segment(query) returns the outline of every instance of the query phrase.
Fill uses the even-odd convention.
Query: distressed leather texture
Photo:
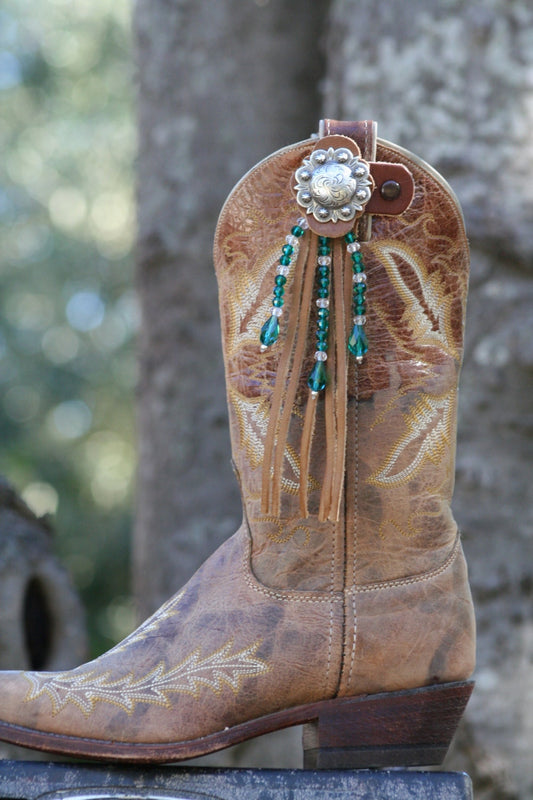
[[[158,612],[118,646],[92,662],[66,673],[4,673],[0,674],[1,721],[51,735],[38,746],[60,750],[54,736],[76,737],[79,754],[91,755],[91,740],[143,743],[188,741],[294,706],[332,698],[411,688],[469,678],[474,666],[474,620],[465,562],[450,506],[454,480],[457,386],[461,362],[468,272],[468,249],[460,210],[446,183],[418,158],[378,139],[377,160],[404,165],[414,177],[415,195],[409,210],[398,216],[373,216],[371,239],[362,248],[368,280],[366,329],[370,348],[361,367],[350,357],[348,372],[346,474],[339,522],[318,522],[317,513],[324,472],[327,433],[326,402],[319,399],[308,476],[299,475],[299,447],[309,391],[305,380],[313,365],[315,319],[311,313],[299,381],[283,453],[280,514],[272,517],[261,512],[262,471],[271,404],[289,316],[298,299],[293,296],[293,275],[288,279],[279,341],[263,354],[259,350],[259,331],[270,312],[275,271],[285,237],[300,215],[292,196],[292,174],[317,143],[310,139],[279,151],[252,169],[232,192],[223,209],[216,232],[215,249],[233,457],[242,490],[244,524]],[[351,268],[346,258],[343,276],[346,320],[351,320]],[[300,479],[308,482],[310,515],[302,519],[298,499]],[[301,257],[301,269],[316,269]]]

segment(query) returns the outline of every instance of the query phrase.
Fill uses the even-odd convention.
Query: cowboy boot
[[[453,487],[457,386],[462,350],[468,255],[461,212],[449,187],[435,171],[407,151],[376,138],[374,123],[340,123],[322,122],[319,136],[285,148],[255,166],[237,185],[223,208],[216,232],[215,247],[234,464],[242,489],[244,516],[241,528],[206,561],[186,586],[118,646],[86,665],[61,673],[11,672],[1,674],[0,738],[25,746],[73,756],[137,762],[175,761],[195,757],[277,729],[303,723],[306,766],[386,766],[437,763],[443,758],[473,686],[468,680],[474,665],[474,621],[465,563],[450,504]]]

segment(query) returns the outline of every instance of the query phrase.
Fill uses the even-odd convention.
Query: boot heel
[[[305,724],[303,732],[304,764],[305,769],[327,768],[331,769],[433,765],[442,763],[474,686],[473,680],[354,698],[340,698],[323,704],[315,721]]]

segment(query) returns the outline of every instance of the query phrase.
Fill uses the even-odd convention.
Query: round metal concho
[[[312,152],[309,157],[305,158],[301,167],[295,171],[297,199],[298,204],[320,222],[350,221],[362,210],[370,198],[373,189],[369,166],[365,161],[345,147],[335,149],[331,147],[326,150],[318,149]]]

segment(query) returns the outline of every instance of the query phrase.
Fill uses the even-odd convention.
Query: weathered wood
[[[84,660],[87,650],[84,613],[80,601],[66,572],[53,553],[52,530],[47,520],[36,517],[6,480],[0,477],[0,669],[62,670],[76,666]],[[15,754],[16,750],[0,743],[0,754],[4,757]]]

